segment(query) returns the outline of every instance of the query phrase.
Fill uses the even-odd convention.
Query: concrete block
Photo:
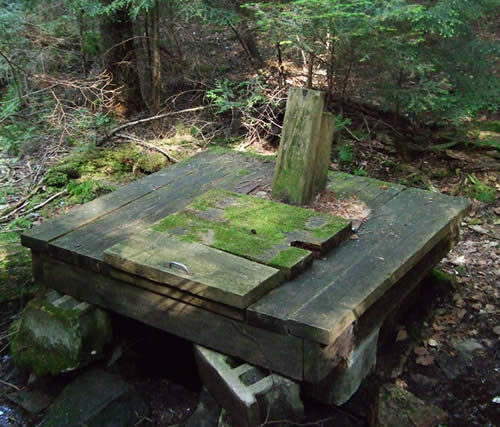
[[[194,344],[194,349],[200,375],[207,388],[223,408],[227,410],[235,426],[248,427],[260,426],[263,422],[281,420],[300,420],[303,416],[304,409],[300,396],[300,386],[293,381],[243,362],[239,362],[232,358]]]
[[[49,291],[42,297],[31,300],[27,305],[20,318],[13,326],[13,335],[10,343],[13,357],[17,364],[29,369],[37,375],[56,374],[78,368],[101,356],[104,345],[111,339],[111,322],[108,314],[101,309],[75,299],[67,295],[62,295],[54,291]]]
[[[347,358],[334,369],[330,375],[317,384],[305,384],[304,389],[307,394],[313,398],[327,404],[341,405],[348,401],[351,396],[356,392],[362,381],[370,375],[375,370],[376,364],[377,347],[380,325],[375,327],[354,346]]]

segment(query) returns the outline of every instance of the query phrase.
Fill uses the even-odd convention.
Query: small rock
[[[442,352],[438,356],[436,361],[442,371],[449,380],[453,380],[460,376],[465,375],[467,371],[468,366],[470,366],[471,362],[470,360],[461,355],[454,356],[450,356],[449,354]]]
[[[428,340],[428,345],[432,347],[436,347],[438,346],[438,342],[434,339],[432,338]]]
[[[467,339],[460,342],[452,340],[452,346],[459,352],[465,356],[471,359],[473,357],[473,353],[478,350],[484,350],[484,347],[480,343],[473,339]]]
[[[492,399],[492,402],[498,404],[500,404],[500,396],[496,396],[496,397]]]
[[[500,336],[500,325],[497,325],[499,326],[495,326],[493,329],[493,331],[496,335]]]
[[[437,379],[428,377],[417,373],[418,374],[413,374],[411,375],[411,379],[415,382],[425,387],[433,387],[438,384],[438,380]]]
[[[404,328],[399,330],[396,338],[396,342],[404,341],[408,338],[408,334],[406,330]]]

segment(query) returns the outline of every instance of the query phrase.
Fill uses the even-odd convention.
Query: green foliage
[[[207,91],[205,96],[213,105],[217,107],[217,113],[224,113],[236,109],[246,111],[250,110],[255,107],[266,102],[267,98],[264,92],[265,87],[261,80],[258,78],[238,83],[226,79],[217,81],[215,88]]]
[[[355,170],[354,173],[355,176],[367,176],[368,174],[364,169],[360,168],[359,168]]]
[[[16,122],[5,124],[0,127],[0,151],[4,151],[11,155],[18,155],[22,144],[30,140],[35,135],[38,133],[38,128],[22,121],[16,121]]]
[[[496,189],[488,186],[477,178],[474,174],[470,174],[466,176],[470,185],[469,190],[470,196],[479,201],[486,203],[494,203],[496,200]]]
[[[340,96],[361,97],[365,100],[411,118],[432,121],[452,120],[457,122],[484,109],[497,110],[500,100],[500,79],[492,70],[500,63],[500,44],[481,39],[473,29],[477,21],[488,16],[498,16],[500,3],[487,0],[440,0],[415,3],[403,0],[296,0],[292,1],[250,3],[246,6],[254,10],[258,18],[259,29],[292,56],[299,52],[313,56],[317,65],[324,69],[332,82],[336,82],[335,89]],[[356,79],[356,85],[348,85],[352,78]]]
[[[354,160],[354,153],[352,145],[348,144],[343,144],[338,147],[338,148],[337,152],[339,161],[344,164],[351,164]]]

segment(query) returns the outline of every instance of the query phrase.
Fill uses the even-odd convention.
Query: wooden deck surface
[[[22,243],[33,250],[35,278],[62,292],[163,329],[198,343],[272,369],[295,379],[304,379],[304,343],[317,345],[321,348],[330,345],[371,307],[394,287],[402,289],[427,269],[427,264],[436,262],[450,249],[450,241],[469,206],[466,200],[340,173],[329,174],[329,187],[341,198],[356,196],[372,210],[369,218],[358,231],[358,238],[350,240],[313,262],[312,266],[299,276],[271,291],[245,310],[227,306],[138,277],[126,275],[104,263],[104,251],[139,232],[160,219],[187,206],[194,198],[212,188],[220,188],[245,194],[259,188],[269,188],[274,168],[274,161],[232,152],[211,151],[200,154],[187,161],[165,169],[34,228],[22,236]]]

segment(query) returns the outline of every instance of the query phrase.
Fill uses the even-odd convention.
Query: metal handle
[[[169,261],[167,264],[167,267],[170,268],[176,268],[180,269],[184,271],[188,274],[190,274],[188,269],[187,266],[181,263],[173,261]]]

